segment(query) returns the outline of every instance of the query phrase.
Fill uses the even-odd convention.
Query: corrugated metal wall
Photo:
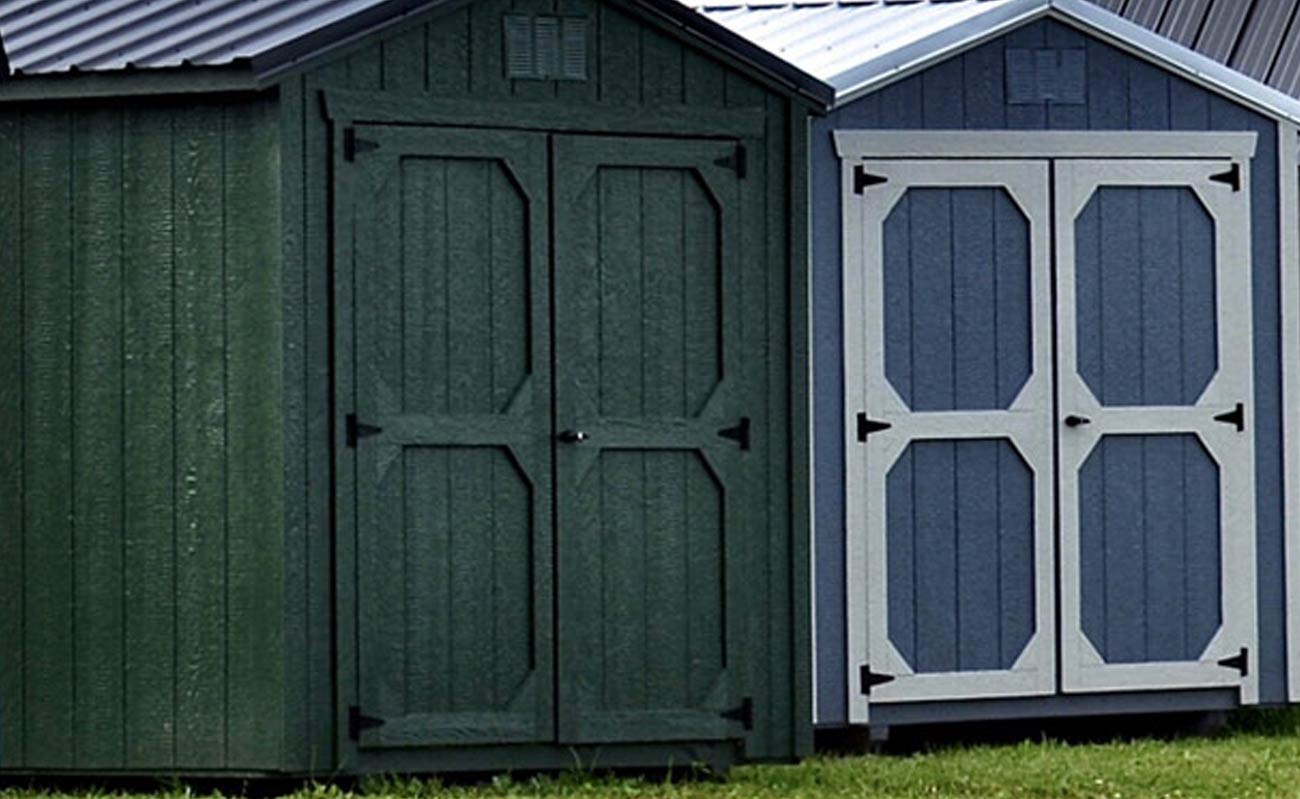
[[[275,103],[268,100],[227,104],[9,107],[0,111],[0,582],[0,769],[143,769],[276,768],[280,763],[282,693],[281,463],[278,154]]]

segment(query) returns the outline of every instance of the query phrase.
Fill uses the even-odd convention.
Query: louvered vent
[[[582,81],[587,79],[588,72],[587,19],[578,17],[506,15],[504,19],[506,77],[513,79],[559,80]]]
[[[1082,104],[1086,102],[1086,52],[1080,48],[1009,48],[1006,52],[1006,80],[1007,100],[1008,104]]]

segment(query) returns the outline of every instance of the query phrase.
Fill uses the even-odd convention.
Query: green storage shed
[[[0,372],[0,774],[307,775],[621,766],[654,767],[796,757],[810,748],[806,206],[806,113],[829,99],[828,89],[671,0],[485,0],[470,2],[116,0],[91,4],[17,0],[0,11]]]

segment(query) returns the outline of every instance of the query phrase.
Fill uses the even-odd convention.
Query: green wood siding
[[[278,614],[282,605],[281,360],[279,245],[279,134],[274,100],[172,104],[11,106],[0,112],[0,436],[0,653],[0,770],[276,769],[282,764],[283,646]]]
[[[284,373],[286,532],[285,639],[288,644],[285,745],[290,768],[330,770],[337,745],[347,746],[345,731],[337,730],[331,671],[331,441],[337,432],[332,417],[330,373],[330,166],[336,144],[321,109],[322,91],[348,89],[374,93],[379,105],[404,95],[474,101],[486,116],[495,108],[503,124],[545,130],[547,120],[511,121],[510,108],[550,104],[567,118],[590,111],[590,127],[570,132],[611,133],[605,121],[615,114],[654,111],[656,120],[682,120],[673,135],[692,135],[691,113],[722,109],[757,109],[767,123],[761,135],[749,138],[749,169],[738,204],[742,272],[736,289],[741,305],[738,340],[758,417],[772,421],[754,430],[755,498],[749,523],[762,533],[741,566],[746,594],[736,605],[736,685],[755,700],[758,723],[746,742],[749,757],[781,759],[809,749],[806,619],[796,588],[806,585],[805,525],[795,512],[804,509],[803,425],[791,426],[804,390],[803,367],[794,368],[789,341],[802,341],[803,307],[790,305],[802,298],[803,264],[790,258],[794,249],[789,157],[805,136],[801,118],[785,100],[612,2],[593,0],[482,0],[443,15],[415,20],[383,36],[361,41],[329,63],[287,79],[280,87],[283,153]],[[509,81],[501,60],[502,14],[524,12],[583,15],[589,18],[588,82]],[[507,756],[467,747],[439,761],[435,755],[374,760],[360,768],[482,765]]]

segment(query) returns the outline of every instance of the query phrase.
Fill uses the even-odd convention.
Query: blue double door
[[[865,721],[867,703],[1222,686],[1240,687],[1243,702],[1256,695],[1250,656],[1255,640],[1249,209],[1241,165],[1222,160],[885,160],[859,164],[874,179],[846,186],[846,337],[850,642],[854,720]]]

